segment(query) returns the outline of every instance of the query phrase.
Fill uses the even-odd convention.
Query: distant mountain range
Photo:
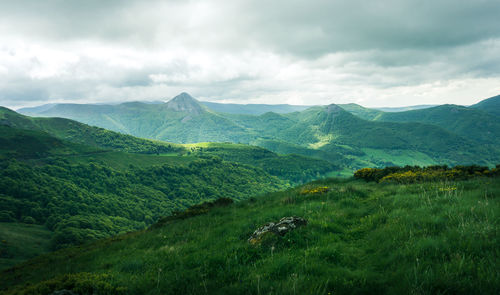
[[[214,111],[222,113],[252,115],[261,115],[268,112],[272,112],[282,114],[306,110],[314,105],[301,105],[279,104],[246,104],[226,103],[222,103],[203,101],[198,101],[201,105],[205,106]],[[437,105],[415,105],[417,106],[395,107],[388,107],[372,108],[372,110],[378,110],[388,112],[397,112],[429,108]],[[56,105],[56,103],[51,103],[38,106],[21,108],[16,111],[21,113],[34,115],[45,111]],[[163,101],[155,100],[157,101],[140,101],[141,103],[150,104],[163,104]],[[338,104],[343,107],[356,106],[362,108],[364,108],[356,104]],[[116,105],[121,103],[100,103],[94,105]]]
[[[500,124],[498,118],[498,104],[500,97],[496,96],[469,107],[453,105],[421,106],[414,110],[394,112],[386,112],[353,104],[305,107],[285,105],[249,105],[202,103],[186,93],[182,93],[165,103],[153,104],[134,102],[115,105],[63,104],[18,110],[25,114],[46,117],[63,117],[115,131],[140,137],[177,143],[220,142],[241,143],[260,146],[281,154],[294,153],[323,159],[340,166],[354,169],[365,166],[451,164],[463,164],[472,163],[492,165],[500,161]]]

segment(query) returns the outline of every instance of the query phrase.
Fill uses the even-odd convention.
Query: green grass
[[[4,284],[0,288],[7,294],[15,294],[26,288],[33,290],[48,286],[45,280],[61,281],[64,274],[89,273],[113,278],[105,281],[128,294],[498,294],[500,290],[500,270],[499,263],[500,183],[497,178],[477,178],[470,181],[421,183],[410,185],[381,184],[350,180],[330,179],[236,203],[223,208],[214,208],[206,214],[184,219],[175,219],[147,230],[127,234],[40,257],[1,273]],[[251,246],[247,240],[254,230],[265,223],[294,215],[306,218],[309,224],[281,237],[275,236],[267,239],[259,246]],[[318,186],[331,188],[327,193],[310,195],[299,193],[304,189],[311,189]]]
[[[49,251],[49,244],[52,233],[48,229],[43,226],[31,224],[12,223],[0,222],[0,270],[5,269],[28,259]]]
[[[361,149],[366,154],[359,159],[369,161],[375,164],[375,166],[385,167],[387,163],[376,159],[390,159],[391,164],[393,164],[388,166],[402,166],[409,165],[416,166],[414,165],[423,166],[436,165],[438,163],[426,154],[417,151],[407,150],[385,150],[366,148]]]

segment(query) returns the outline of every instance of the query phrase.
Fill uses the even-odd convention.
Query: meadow
[[[499,246],[500,184],[498,177],[477,177],[469,180],[424,182],[408,184],[367,182],[353,179],[328,179],[314,182],[281,192],[271,193],[232,204],[222,202],[196,214],[164,220],[148,229],[117,236],[81,246],[64,249],[34,259],[1,273],[3,283],[1,289],[4,294],[48,294],[56,290],[71,289],[82,294],[196,294],[498,294],[500,290]],[[276,221],[285,216],[298,216],[306,219],[308,224],[281,236],[272,234],[254,246],[246,241],[255,229],[268,222]]]

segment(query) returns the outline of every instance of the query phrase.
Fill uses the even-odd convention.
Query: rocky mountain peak
[[[176,96],[166,103],[166,107],[174,110],[188,113],[194,115],[198,115],[204,112],[204,109],[197,100],[187,93],[183,92]]]

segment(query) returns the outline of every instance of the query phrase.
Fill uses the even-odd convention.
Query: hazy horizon
[[[275,103],[256,103],[234,102],[215,101],[201,100],[195,97],[193,97],[202,103],[235,104],[240,105],[283,105],[298,106],[309,107],[326,105],[331,104],[340,104],[338,105],[354,103],[362,106],[363,107],[375,109],[396,109],[400,108],[413,107],[428,106],[430,107],[439,105],[441,104],[421,104],[411,105],[389,106],[374,106],[370,107],[357,103],[353,102],[337,103],[333,102],[326,104],[297,104]],[[12,109],[17,111],[18,110],[25,108],[41,107],[42,106],[56,104],[83,104],[106,105],[115,105],[125,103],[137,102],[148,103],[165,103],[174,98],[175,96],[170,98],[154,100],[140,100],[118,101],[113,101],[91,102],[87,103],[83,102],[73,102],[69,101],[55,102],[49,102],[41,104],[36,104],[24,106],[17,107]],[[488,96],[487,98],[479,99],[477,102],[490,98]],[[469,106],[473,104],[462,105],[461,103],[456,105]]]

